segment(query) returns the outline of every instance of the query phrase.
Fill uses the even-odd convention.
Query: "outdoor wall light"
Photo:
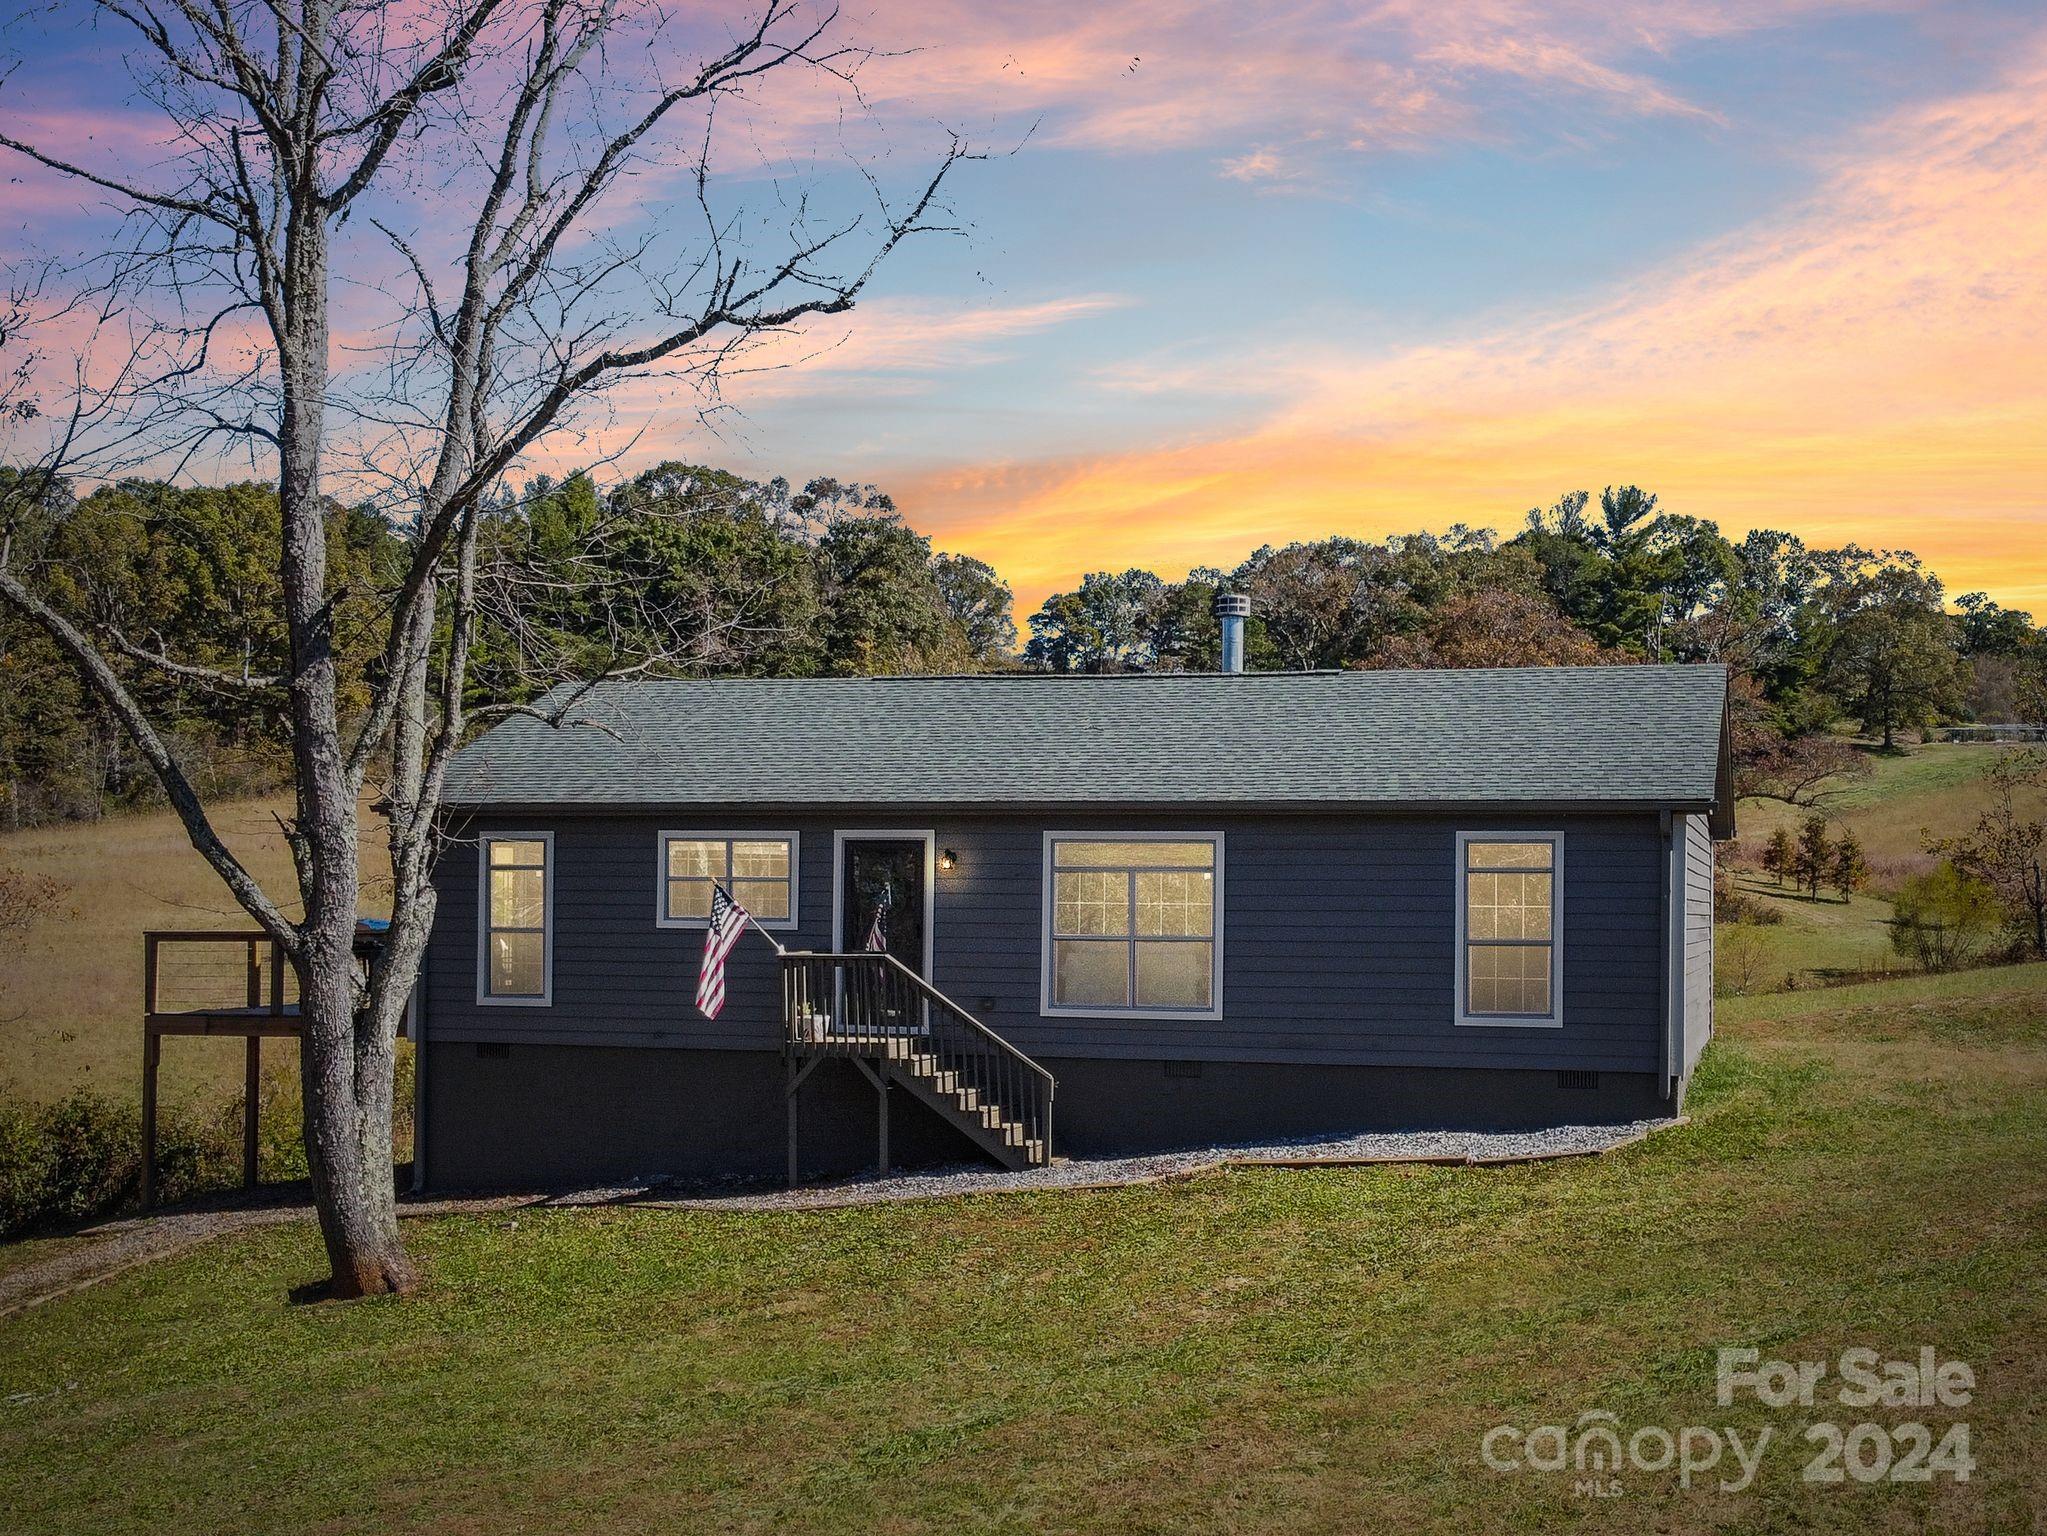
[[[958,865],[958,855],[950,846],[940,852],[937,863],[940,870],[948,872],[953,871]]]

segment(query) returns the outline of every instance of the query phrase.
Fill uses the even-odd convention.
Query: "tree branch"
[[[195,849],[206,859],[248,913],[291,955],[298,955],[301,945],[299,932],[217,834],[195,790],[153,724],[90,640],[61,614],[20,582],[13,572],[0,567],[0,594],[41,628],[71,660],[134,741],[161,782]]]

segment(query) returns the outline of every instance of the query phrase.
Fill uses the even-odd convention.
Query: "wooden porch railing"
[[[144,934],[144,1046],[142,1099],[142,1203],[146,1208],[155,1202],[157,1179],[158,1081],[163,1038],[173,1035],[242,1037],[244,1041],[243,1183],[253,1189],[257,1180],[262,1037],[297,1037],[301,1030],[294,976],[279,945],[266,933],[216,930],[155,930]]]
[[[145,1018],[168,1020],[230,1019],[254,1014],[281,1017],[296,1010],[296,999],[291,996],[291,973],[281,948],[267,933],[214,930],[157,930],[144,933]]]
[[[784,952],[782,962],[787,1046],[793,1057],[836,1056],[896,1063],[958,1104],[1007,1147],[1019,1149],[1032,1164],[1050,1161],[1054,1075],[891,955],[879,952],[832,953]]]

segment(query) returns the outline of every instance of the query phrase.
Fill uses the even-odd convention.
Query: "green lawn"
[[[294,1308],[285,1293],[322,1267],[309,1229],[267,1230],[150,1267],[0,1324],[0,1467],[12,1531],[1167,1531],[2036,1529],[2047,1504],[2043,1291],[2047,1291],[2047,966],[1732,1002],[1694,1089],[1692,1125],[1605,1159],[1503,1169],[1262,1170],[1108,1194],[1015,1196],[795,1216],[573,1211],[408,1223],[428,1284],[415,1301]],[[1829,1358],[1858,1343],[1901,1358],[1928,1344],[1977,1371],[1969,1483],[1805,1485],[1800,1429],[1813,1419],[1902,1421],[1906,1411],[1715,1406],[1715,1349],[1749,1344],[1778,1359]],[[1635,1426],[1773,1426],[1779,1434],[1754,1491],[1680,1490],[1675,1473],[1628,1473],[1619,1498],[1574,1497],[1570,1476],[1487,1471],[1479,1439],[1495,1423],[1568,1425],[1597,1408]]]
[[[1861,892],[1846,901],[1830,890],[1815,898],[1758,873],[1737,867],[1731,870],[1737,889],[1782,914],[1783,921],[1774,925],[1720,923],[1716,933],[1716,985],[1722,994],[1746,995],[1833,984],[1839,977],[1910,969],[1909,963],[1892,951],[1889,936],[1890,902]]]

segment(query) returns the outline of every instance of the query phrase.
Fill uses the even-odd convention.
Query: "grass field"
[[[586,1210],[409,1222],[427,1286],[412,1302],[294,1308],[285,1293],[322,1272],[309,1229],[273,1229],[153,1266],[0,1324],[0,1470],[15,1531],[983,1531],[1742,1530],[2036,1531],[2047,1505],[2047,1179],[2047,965],[1732,1002],[1694,1088],[1691,1125],[1604,1159],[1504,1169],[1262,1170],[1109,1193],[1001,1197],[830,1213],[731,1215]],[[1479,1440],[1494,1424],[1570,1426],[1594,1409],[1623,1426],[1773,1428],[1756,1487],[1737,1494],[1631,1469],[1616,1498],[1574,1496],[1571,1475],[1486,1470]],[[1973,1366],[1979,1387],[1967,1411],[1717,1406],[1715,1350],[1745,1344],[1771,1358],[1834,1360],[1849,1345],[1909,1358],[1924,1344]],[[1957,1419],[1969,1421],[1976,1470],[1969,1482],[1804,1484],[1807,1423]]]
[[[1736,994],[1829,984],[1839,976],[1908,968],[1891,950],[1886,926],[1891,908],[1877,890],[1843,901],[1831,890],[1816,899],[1780,884],[1750,867],[1733,866],[1737,888],[1776,910],[1784,920],[1775,926],[1723,925],[1718,936],[1715,973],[1720,991]],[[1983,776],[2000,754],[2020,749],[1999,746],[1939,743],[1907,748],[1894,757],[1871,754],[1869,775],[1846,781],[1826,798],[1824,810],[1837,827],[1854,831],[1882,882],[1933,862],[1923,849],[1926,836],[1950,836],[1969,831],[1988,802]],[[1808,813],[1778,803],[1750,800],[1738,807],[1741,852],[1753,860],[1778,826],[1795,832]]]
[[[173,814],[162,811],[0,835],[0,864],[50,876],[64,887],[58,908],[0,951],[0,1093],[50,1099],[79,1086],[132,1096],[139,1089],[143,932],[146,928],[247,928],[251,925],[193,849]],[[293,890],[289,859],[274,817],[289,806],[282,798],[231,803],[217,814],[217,824],[228,843],[274,893]],[[212,1099],[241,1091],[239,1041],[189,1039],[173,1042],[164,1053],[163,1090],[169,1101]],[[381,842],[365,841],[366,867],[372,879],[388,879]],[[292,1046],[274,1041],[265,1054],[282,1068],[288,1066]],[[372,884],[364,907],[381,911],[385,896]]]
[[[1735,872],[1736,888],[1783,914],[1785,920],[1777,925],[1721,924],[1716,933],[1716,978],[1723,995],[1785,990],[1790,983],[1800,986],[1827,985],[1841,976],[1888,970],[1907,971],[1911,965],[1892,952],[1889,937],[1890,902],[1862,893],[1845,901],[1832,891],[1814,898],[1749,871]]]
[[[1853,831],[1873,863],[1908,864],[1922,859],[1925,835],[1944,837],[1967,832],[1989,802],[1982,778],[1991,764],[2004,755],[2025,749],[2007,745],[1935,743],[1903,748],[1896,756],[1869,752],[1869,774],[1844,781],[1826,796],[1823,809],[1833,821]],[[1795,832],[1808,813],[1776,802],[1748,800],[1738,807],[1742,847],[1759,851],[1777,826],[1784,826]]]

